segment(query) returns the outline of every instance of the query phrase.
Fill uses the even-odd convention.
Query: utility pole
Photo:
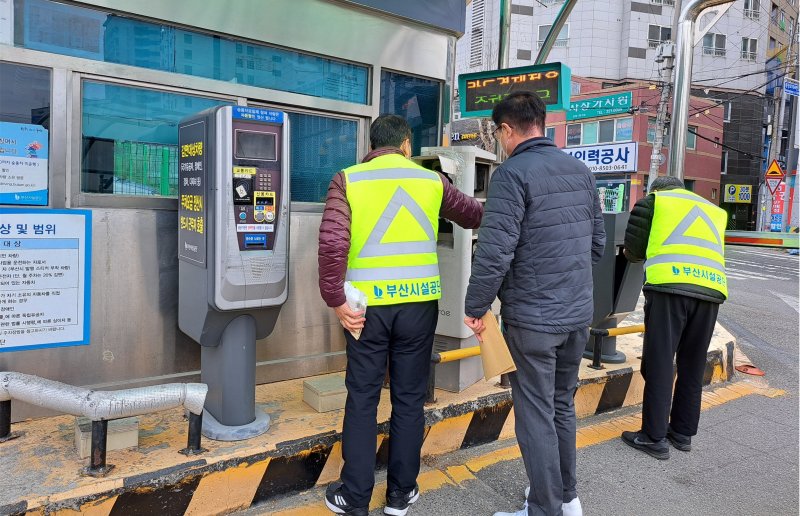
[[[772,134],[768,156],[767,167],[778,157],[780,150],[782,137],[786,98],[785,88],[781,87],[776,87],[774,94],[775,102],[773,119]],[[759,199],[760,201],[757,231],[770,231],[770,217],[767,216],[767,209],[771,209],[773,201],[773,194],[768,189],[764,178],[762,177],[759,190],[760,190]],[[797,35],[793,33],[792,37],[789,42],[785,58],[785,64],[783,70],[783,78],[790,77],[790,69],[793,64],[793,46]]]
[[[789,205],[798,198],[798,176],[796,175],[792,178],[793,183],[792,188],[794,195],[791,195],[789,184],[789,178],[791,177],[792,171],[797,169],[798,159],[798,150],[795,145],[797,140],[798,124],[798,105],[800,97],[795,97],[792,101],[792,112],[790,120],[790,126],[786,148],[786,174],[784,194],[784,207],[782,217],[782,225],[781,230],[786,233],[791,225],[791,220],[789,220],[789,211],[794,211]],[[797,42],[800,37],[798,30],[800,30],[800,21],[799,19],[791,29],[792,41]],[[794,70],[794,80],[798,79],[799,74],[797,69]],[[800,45],[797,53],[800,57]],[[794,56],[795,62],[797,62],[797,56]]]
[[[668,104],[672,92],[675,49],[675,42],[682,1],[675,0],[673,18],[669,42],[659,44],[656,62],[662,63],[659,72],[662,82],[662,89],[657,111],[654,139],[650,162],[647,190],[650,193],[652,184],[658,176],[659,167],[663,164],[661,151],[663,146]]]

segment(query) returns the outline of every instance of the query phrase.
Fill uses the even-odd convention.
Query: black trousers
[[[367,507],[373,491],[377,436],[377,410],[388,359],[390,375],[391,411],[387,489],[407,492],[414,488],[420,467],[420,453],[424,435],[424,407],[433,341],[438,315],[438,303],[434,301],[367,307],[365,325],[359,340],[355,340],[346,329],[347,354],[346,385],[347,389],[342,442],[344,464],[341,474],[344,495],[349,503],[357,507]]]
[[[641,370],[645,383],[642,417],[642,429],[651,439],[660,440],[666,436],[668,423],[678,433],[688,436],[696,435],[699,421],[703,378],[705,370],[707,353],[719,310],[719,304],[679,295],[645,290],[645,324],[644,351]],[[673,358],[677,366],[677,377],[673,396]]]

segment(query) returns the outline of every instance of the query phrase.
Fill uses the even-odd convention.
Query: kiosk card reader
[[[288,292],[288,265],[289,225],[288,118],[282,111],[240,106],[223,106],[204,111],[182,121],[179,130],[179,328],[201,345],[201,381],[209,386],[202,431],[207,437],[220,440],[239,440],[261,434],[269,428],[269,418],[263,411],[255,409],[255,342],[271,333]]]
[[[437,250],[442,288],[442,297],[439,301],[439,314],[434,342],[434,351],[439,352],[479,345],[474,334],[464,323],[464,301],[471,271],[472,258],[478,230],[464,229],[449,221],[440,218]],[[473,146],[422,148],[422,156],[411,158],[423,167],[440,172],[460,191],[482,202],[486,200],[490,177],[495,167],[496,155]],[[436,388],[459,392],[480,380],[484,376],[480,356],[437,365]]]

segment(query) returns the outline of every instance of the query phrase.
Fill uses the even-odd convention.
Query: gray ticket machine
[[[203,435],[216,440],[241,440],[261,434],[269,428],[269,416],[255,407],[256,340],[269,336],[288,293],[289,207],[288,118],[282,111],[240,106],[225,106],[210,109],[183,120],[179,126],[179,328],[201,345],[201,381],[209,386],[203,423]]]
[[[449,220],[439,219],[437,250],[442,288],[442,297],[439,301],[439,314],[434,343],[434,353],[478,345],[475,335],[464,323],[464,301],[469,281],[474,245],[477,239],[477,230],[464,229]],[[473,146],[422,148],[421,156],[413,157],[414,161],[425,167],[442,173],[457,189],[481,202],[485,202],[491,174],[495,166],[496,155]],[[436,376],[436,388],[458,392],[470,386],[483,377],[481,357],[473,357],[438,365]]]

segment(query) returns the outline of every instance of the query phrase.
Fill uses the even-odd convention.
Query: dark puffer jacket
[[[492,177],[483,219],[479,234],[465,306],[467,315],[474,318],[484,315],[497,295],[502,303],[501,312],[507,324],[545,333],[564,333],[586,328],[590,325],[593,314],[593,290],[592,267],[602,256],[605,243],[604,223],[593,175],[583,163],[558,149],[549,139],[541,137],[528,140],[520,144]]]
[[[345,303],[344,283],[350,246],[350,227],[352,214],[347,198],[344,174],[340,171],[334,177],[329,186],[319,234],[319,250],[318,254],[319,276],[319,287],[322,298],[329,307],[338,307]],[[480,224],[483,211],[482,205],[473,198],[462,193],[448,180],[440,174],[443,185],[443,193],[440,216],[455,223],[464,228],[470,229],[477,228]],[[399,149],[386,147],[370,152],[362,162],[367,162],[386,154],[403,153]]]
[[[655,195],[651,194],[637,201],[634,206],[626,229],[624,245],[624,253],[630,262],[640,262],[646,260],[647,250],[656,201]],[[723,294],[713,289],[698,285],[680,283],[653,285],[647,283],[646,276],[643,291],[655,291],[678,295],[682,295],[716,303],[722,303],[726,300]],[[675,189],[675,187],[665,187],[663,191]]]

